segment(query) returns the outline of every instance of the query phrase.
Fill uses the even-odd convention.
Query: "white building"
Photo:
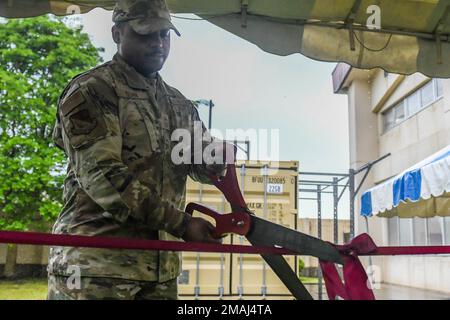
[[[386,154],[391,153],[389,157],[380,162],[373,167],[356,199],[355,222],[355,234],[367,232],[366,219],[359,214],[361,206],[361,193],[374,186],[382,183],[442,149],[450,145],[450,79],[430,79],[420,74],[415,74],[408,76],[387,73],[380,69],[362,70],[340,63],[333,72],[333,83],[335,93],[348,95],[350,154],[350,167],[355,169]],[[379,246],[398,245],[450,245],[450,193],[445,193],[438,200],[418,201],[420,206],[434,206],[434,211],[430,211],[427,217],[400,218],[395,210],[387,213],[388,217],[371,216],[367,219],[369,233]],[[400,256],[378,257],[373,259],[373,264],[379,267],[379,272],[382,282],[440,291],[450,293],[450,256]],[[410,206],[404,211],[402,216],[414,215],[418,207]],[[447,217],[431,214],[436,211],[436,202],[440,205],[439,212]],[[356,181],[361,180],[359,175]]]

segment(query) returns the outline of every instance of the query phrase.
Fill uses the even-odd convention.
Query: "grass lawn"
[[[300,277],[300,281],[301,280],[303,284],[317,284],[318,282],[318,278],[312,277]]]
[[[0,300],[45,300],[47,293],[47,278],[28,278],[30,279],[10,280],[0,280]]]
[[[11,280],[0,280],[0,300],[45,300],[47,293],[47,279],[27,278],[29,279]],[[305,284],[314,284],[318,283],[318,278],[308,277],[300,277],[301,281]]]

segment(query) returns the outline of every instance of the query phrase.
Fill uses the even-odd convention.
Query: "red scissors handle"
[[[189,203],[186,207],[185,212],[192,215],[195,210],[199,212],[207,215],[215,219],[216,223],[216,226],[212,234],[213,238],[221,238],[228,234],[232,233],[245,236],[249,232],[251,224],[251,220],[249,214],[245,212],[236,212],[225,214],[221,214],[205,206],[195,203]]]
[[[222,192],[226,199],[230,204],[233,211],[244,210],[248,210],[244,199],[241,192],[236,175],[235,163],[231,163],[227,165],[226,173],[224,177],[220,177],[215,175],[210,175],[210,178],[214,185]]]

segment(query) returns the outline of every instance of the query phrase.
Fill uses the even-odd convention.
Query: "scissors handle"
[[[212,235],[215,238],[221,238],[231,233],[240,235],[244,236],[248,234],[251,226],[251,222],[250,215],[245,212],[236,212],[225,214],[221,214],[205,206],[195,203],[189,203],[186,207],[185,212],[191,215],[196,211],[207,215],[215,219],[216,225]]]
[[[241,192],[236,175],[236,169],[234,163],[229,163],[227,166],[225,176],[221,177],[213,175],[210,175],[210,178],[214,185],[222,192],[226,199],[230,204],[234,212],[238,208],[243,209],[247,209],[247,206]]]

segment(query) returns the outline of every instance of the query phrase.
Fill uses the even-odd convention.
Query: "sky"
[[[170,56],[160,74],[167,83],[181,91],[186,97],[193,100],[202,99],[212,100],[214,104],[212,122],[212,127],[225,134],[227,129],[260,130],[279,130],[279,160],[299,160],[300,171],[339,172],[347,173],[349,161],[347,96],[333,94],[331,74],[336,64],[316,61],[299,54],[282,57],[264,52],[256,46],[236,36],[205,21],[192,21],[173,17],[173,21],[182,36],[178,38],[173,32]],[[111,13],[101,9],[96,9],[81,16],[81,21],[95,46],[106,48],[103,57],[105,61],[110,60],[116,51],[116,47],[111,38]],[[306,201],[300,203],[300,217],[314,217],[316,213],[315,205]],[[324,201],[324,217],[332,218],[330,201]],[[258,144],[252,142],[251,157],[258,158],[261,150],[256,148]],[[208,121],[208,108],[200,107],[200,114],[206,125]],[[348,202],[344,199],[342,205],[343,219],[347,216],[344,212]],[[191,15],[179,15],[183,17],[197,18]],[[267,135],[259,135],[258,139],[263,139]]]

